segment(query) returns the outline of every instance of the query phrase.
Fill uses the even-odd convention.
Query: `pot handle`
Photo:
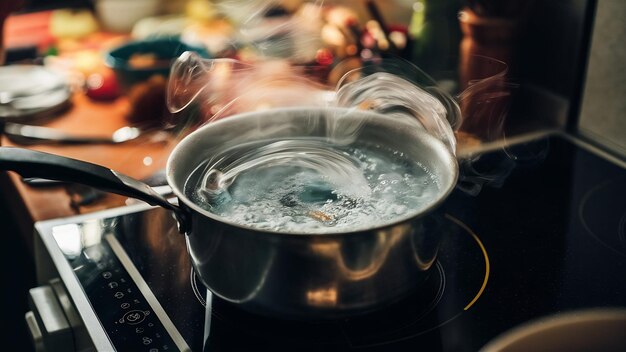
[[[82,184],[106,191],[138,199],[157,206],[173,211],[179,223],[179,230],[184,234],[188,229],[189,217],[186,211],[170,202],[162,196],[154,191],[150,186],[137,180],[102,166],[83,161],[27,149],[12,147],[0,147],[0,170],[13,171],[24,177],[37,177],[60,181],[77,183]]]

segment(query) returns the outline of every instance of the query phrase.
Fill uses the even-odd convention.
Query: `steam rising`
[[[460,125],[460,108],[450,95],[436,87],[435,83],[408,62],[399,59],[368,66],[348,72],[340,81],[335,89],[325,86],[308,78],[303,67],[294,65],[282,60],[273,60],[250,64],[230,59],[203,59],[193,53],[187,52],[178,59],[172,68],[168,90],[168,108],[176,114],[187,108],[195,105],[193,111],[200,116],[201,123],[208,123],[224,117],[240,113],[274,108],[299,106],[320,107],[339,107],[374,111],[391,118],[408,122],[427,131],[445,143],[451,151],[455,152],[456,143],[453,127]],[[344,144],[354,140],[359,129],[359,121],[351,121],[349,125],[338,119],[336,128],[329,130],[329,137]],[[400,76],[388,68],[407,67],[406,72],[420,72],[423,80],[428,79],[432,85],[421,86]]]
[[[249,46],[255,50],[254,61],[244,61],[224,58],[203,59],[191,52],[184,53],[173,65],[168,85],[167,106],[176,115],[172,125],[183,131],[240,113],[288,107],[314,107],[331,111],[367,110],[375,112],[382,118],[398,120],[414,128],[424,130],[442,142],[452,154],[456,154],[458,129],[483,132],[488,125],[486,139],[495,139],[501,136],[511,86],[506,81],[506,64],[488,76],[470,80],[467,89],[454,98],[447,92],[439,88],[433,79],[412,64],[401,59],[377,59],[361,62],[360,68],[347,71],[334,88],[313,78],[310,65],[320,44],[321,1],[304,5],[293,16],[266,16],[281,0],[231,0],[218,2],[217,6],[240,30],[233,43],[234,47]],[[240,175],[249,171],[284,165],[313,170],[347,198],[366,198],[373,193],[357,162],[340,150],[328,146],[348,146],[358,140],[362,122],[357,119],[347,119],[336,113],[330,113],[326,123],[327,129],[324,141],[301,138],[269,142],[242,154],[241,146],[264,139],[258,130],[243,131],[231,145],[224,146],[203,168],[205,172],[199,181],[201,197],[209,203],[229,199],[228,189]],[[461,188],[472,194],[477,193],[483,185],[511,172],[508,166],[502,171],[479,172],[472,166],[477,158],[468,158],[461,161],[466,173],[461,175]]]
[[[456,147],[456,140],[448,119],[448,111],[441,101],[423,89],[395,75],[385,72],[377,72],[341,86],[335,97],[335,103],[339,106],[352,107],[356,106],[381,113],[388,118],[413,122],[418,121],[417,127],[423,128],[444,142],[452,152]],[[446,97],[446,101],[454,114],[458,109],[452,100]],[[451,115],[453,119],[457,116]]]
[[[481,56],[476,56],[472,58],[474,65],[481,67],[480,76],[463,78],[467,81],[467,87],[458,95],[457,99],[460,103],[463,117],[461,124],[462,136],[469,134],[477,136],[486,141],[493,141],[501,139],[505,139],[504,130],[505,117],[510,105],[511,91],[517,87],[506,79],[508,68],[504,62]],[[459,160],[460,168],[460,176],[457,187],[470,195],[478,195],[484,186],[500,187],[516,165],[516,157],[505,152],[505,157],[496,160],[492,159],[487,162],[481,162],[482,155],[465,155]]]
[[[270,0],[225,0],[217,2],[217,6],[221,13],[237,26],[239,30],[234,46],[249,45],[254,49],[256,55],[266,58],[285,58],[293,62],[305,63],[312,60],[321,44],[320,32],[321,24],[321,16],[323,1],[318,1],[300,5],[298,11],[291,15],[279,13],[271,15],[271,11],[281,6],[287,5],[288,1]]]
[[[253,65],[230,59],[216,59],[210,60],[202,59],[194,53],[186,52],[174,64],[171,71],[168,90],[168,107],[172,112],[177,113],[193,104],[202,124],[207,123],[223,117],[245,112],[278,107],[297,106],[324,106],[327,102],[328,91],[322,86],[306,78],[302,69],[283,60],[262,61]]]
[[[207,165],[208,170],[201,182],[208,202],[212,197],[232,184],[238,175],[250,169],[265,168],[281,165],[293,166],[310,169],[320,172],[328,181],[332,183],[335,189],[341,189],[346,196],[356,198],[362,198],[370,195],[371,191],[363,174],[353,160],[331,148],[328,143],[318,140],[297,139],[277,141],[257,148],[250,152],[239,155],[238,151],[249,149],[242,144],[228,150],[224,150],[216,153],[221,157],[217,160],[210,160]],[[219,175],[211,171],[220,170]]]

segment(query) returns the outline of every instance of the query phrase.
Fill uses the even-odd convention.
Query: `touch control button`
[[[123,319],[130,325],[135,325],[140,323],[144,320],[146,315],[143,311],[139,310],[134,310],[127,312],[123,317]]]

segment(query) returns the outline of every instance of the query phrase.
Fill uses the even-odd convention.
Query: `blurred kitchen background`
[[[460,93],[470,81],[498,73],[501,67],[466,61],[470,58],[482,55],[503,61],[508,65],[507,79],[511,96],[505,103],[508,110],[506,124],[510,133],[526,132],[538,128],[566,126],[569,117],[577,114],[589,32],[596,2],[592,0],[558,0],[549,2],[528,0],[389,0],[385,1],[330,0],[321,2],[327,10],[320,28],[322,40],[318,49],[315,64],[334,65],[348,57],[366,53],[355,53],[354,44],[371,46],[372,36],[380,45],[379,22],[383,22],[396,47],[393,52],[384,41],[382,50],[407,59],[432,76],[444,87],[453,93]],[[264,10],[267,15],[292,14],[302,10],[303,0],[266,1],[150,0],[123,1],[119,0],[26,0],[20,13],[10,17],[6,24],[7,63],[19,61],[44,60],[50,65],[73,68],[86,76],[100,69],[101,52],[125,40],[178,35],[186,43],[204,46],[212,56],[223,55],[237,29],[237,14],[244,16],[252,14],[254,6],[271,3],[273,8]],[[109,94],[104,87],[95,96]],[[225,8],[231,9],[231,14],[220,12]],[[355,24],[352,15],[357,16]]]
[[[318,35],[321,39],[309,57],[305,55],[301,63],[315,67],[313,75],[323,83],[335,84],[338,76],[373,56],[388,57],[399,56],[411,62],[433,77],[440,87],[458,98],[466,119],[460,129],[461,143],[483,143],[545,129],[563,129],[595,141],[609,152],[623,155],[626,150],[624,112],[624,22],[626,7],[622,0],[404,0],[328,0],[323,2],[324,12]],[[267,1],[201,0],[25,0],[4,22],[5,64],[36,63],[62,71],[70,78],[73,90],[83,90],[92,101],[114,101],[120,97],[128,98],[137,113],[128,118],[131,123],[140,124],[164,112],[164,80],[151,78],[139,90],[116,72],[115,61],[106,63],[104,54],[131,41],[175,38],[207,57],[231,57],[249,59],[259,54],[243,46],[236,45],[239,27],[251,24],[236,15],[254,13],[255,6],[264,6],[263,19],[298,14],[303,17],[307,2],[298,0]],[[13,342],[11,350],[26,350],[30,343],[22,320],[27,309],[26,292],[36,282],[28,243],[17,243],[15,247],[3,245],[3,291],[8,294],[3,301],[3,324],[12,328],[3,329],[3,340]],[[18,230],[10,213],[10,197],[5,196],[0,210],[3,236],[8,237]],[[479,80],[496,76],[482,96],[466,90]],[[154,64],[155,57],[134,57],[137,67]],[[490,104],[491,115],[483,117],[479,104]],[[13,0],[1,0],[6,5]]]

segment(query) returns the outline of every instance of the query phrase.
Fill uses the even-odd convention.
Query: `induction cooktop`
[[[554,134],[493,150],[461,161],[460,184],[444,205],[446,213],[441,231],[442,240],[437,261],[423,285],[405,298],[379,310],[339,320],[321,321],[295,321],[264,317],[249,313],[212,295],[197,281],[187,256],[185,238],[178,233],[172,214],[162,209],[139,205],[65,219],[38,223],[36,227],[97,348],[125,351],[248,351],[271,350],[442,351],[476,351],[503,332],[531,320],[557,313],[589,308],[626,307],[626,170],[623,163],[600,156],[570,137]]]

